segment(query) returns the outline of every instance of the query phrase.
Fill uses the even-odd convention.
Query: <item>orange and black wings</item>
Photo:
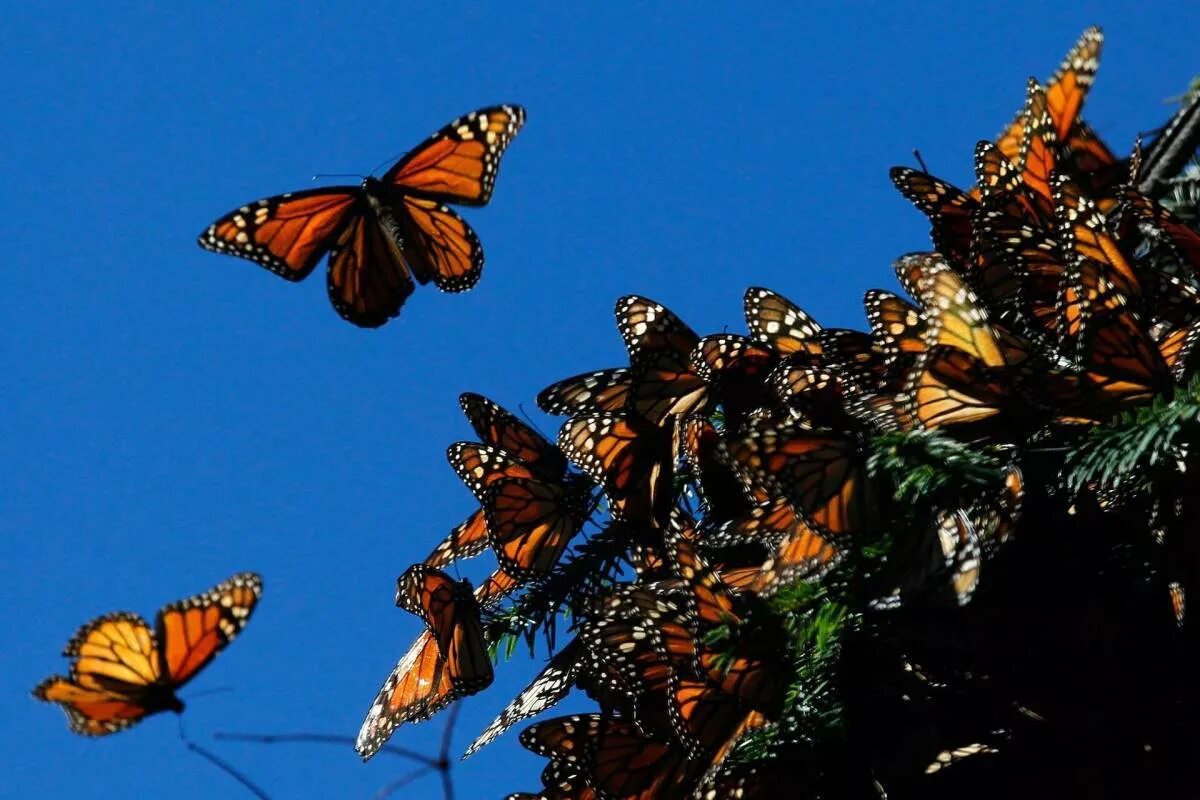
[[[102,616],[82,626],[65,648],[64,655],[72,660],[69,677],[55,676],[45,679],[32,693],[39,699],[60,704],[67,715],[70,729],[79,734],[94,736],[109,734],[131,726],[149,714],[166,709],[167,705],[149,703],[154,687],[162,685],[162,666],[153,633],[144,620],[136,614],[118,612]],[[159,699],[164,700],[170,695],[168,690]]]
[[[817,337],[822,328],[812,317],[781,295],[761,287],[750,287],[744,294],[744,313],[751,338],[768,345],[781,355],[790,355],[794,353],[804,353],[814,357],[820,355],[821,347]]]
[[[198,242],[205,249],[254,261],[289,280],[298,281],[306,277],[336,242],[349,221],[361,217],[360,190],[355,187],[332,187],[285,194],[259,200],[240,207],[217,220],[200,235]]]
[[[163,672],[175,689],[185,685],[242,631],[256,607],[262,592],[262,579],[255,573],[239,573],[208,591],[168,605],[159,611],[155,626],[156,638],[159,644]]]
[[[690,327],[666,307],[647,298],[631,295],[618,300],[615,310],[617,325],[630,357],[632,386],[629,401],[629,408],[655,425],[663,425],[673,417],[685,415],[701,409],[708,403],[706,383],[693,371],[691,355],[700,339]]]
[[[579,413],[620,411],[626,405],[630,387],[630,373],[628,368],[619,367],[579,374],[556,382],[542,390],[537,397],[537,405],[546,413],[556,415],[567,415]]]
[[[467,392],[460,395],[460,405],[470,424],[482,441],[504,451],[527,465],[540,476],[549,479],[561,478],[566,469],[566,459],[559,449],[530,426],[492,400],[474,393]]]
[[[482,206],[490,200],[503,152],[525,123],[526,113],[522,107],[514,105],[499,105],[474,111],[450,122],[405,156],[386,172],[381,181],[412,197],[441,203],[446,202],[463,205]]]
[[[396,239],[385,231],[376,215],[378,211],[368,211],[354,216],[330,251],[327,285],[329,297],[336,311],[345,319],[361,327],[379,327],[398,314],[402,306],[415,287],[406,256]]]
[[[505,572],[521,580],[545,575],[556,565],[564,549],[583,523],[584,512],[570,496],[570,491],[562,486],[530,478],[504,478],[490,487],[484,504],[489,541],[501,567]]]

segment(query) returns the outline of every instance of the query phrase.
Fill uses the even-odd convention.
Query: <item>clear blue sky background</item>
[[[185,715],[189,734],[239,765],[275,797],[368,797],[407,767],[384,756],[363,767],[349,748],[211,743],[214,730],[354,733],[381,680],[418,631],[417,621],[392,606],[395,576],[472,509],[471,497],[443,461],[445,446],[470,434],[455,401],[460,390],[479,391],[515,408],[555,378],[622,360],[610,310],[617,296],[637,291],[666,303],[701,332],[741,328],[741,291],[751,283],[775,287],[832,325],[863,324],[859,298],[869,286],[893,287],[892,258],[927,245],[927,224],[891,187],[886,171],[919,147],[935,173],[967,183],[973,143],[996,133],[1021,104],[1026,75],[1046,78],[1086,24],[1101,23],[1108,37],[1100,76],[1084,114],[1119,151],[1169,113],[1162,103],[1198,71],[1195,3],[998,6],[994,15],[960,2],[939,7],[893,4],[797,10],[778,4],[737,11],[715,4],[680,12],[615,5],[585,13],[550,4],[514,11],[506,4],[238,3],[188,13],[163,4],[5,8],[0,163],[4,267],[0,272],[0,393],[0,591],[4,652],[0,662],[0,797],[239,797],[239,787],[182,748],[170,714],[103,741],[71,736],[59,711],[29,699],[29,688],[64,665],[57,653],[78,624],[106,610],[131,609],[150,617],[160,605],[248,568],[265,574],[265,599],[245,635],[184,693],[231,685],[236,691],[198,699]],[[322,274],[292,286],[249,263],[201,252],[193,239],[214,217],[251,198],[309,186],[313,172],[367,172],[465,110],[505,100],[527,105],[530,120],[506,157],[492,206],[466,214],[486,245],[487,267],[475,291],[454,297],[419,288],[399,319],[374,332],[352,328],[329,308]],[[509,736],[457,768],[460,798],[485,798],[536,785],[540,763]],[[467,701],[455,747],[460,750],[538,667],[524,657],[501,667],[493,689]],[[401,729],[397,744],[432,749],[441,723]],[[399,796],[438,797],[433,778]]]

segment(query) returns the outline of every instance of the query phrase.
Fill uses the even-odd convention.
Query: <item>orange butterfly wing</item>
[[[156,620],[156,637],[161,649],[163,671],[176,689],[186,684],[241,632],[255,609],[263,591],[261,577],[253,573],[240,573],[210,590],[187,599],[167,605],[159,613]]]
[[[525,123],[526,113],[522,106],[500,105],[474,111],[449,123],[395,164],[383,177],[383,183],[399,188],[406,194],[434,201],[481,206],[490,200],[503,152]]]
[[[64,655],[73,660],[69,677],[55,676],[46,679],[33,690],[34,697],[44,701],[59,703],[67,714],[70,730],[83,735],[96,736],[112,733],[131,726],[150,714],[172,707],[182,707],[162,681],[160,658],[152,631],[140,616],[123,611],[99,617],[80,628],[64,650]]]
[[[520,579],[545,575],[554,567],[562,553],[583,522],[583,514],[568,497],[568,490],[558,485],[533,479],[507,478],[496,482],[490,489],[484,505],[489,539],[501,568],[507,573]]]
[[[358,202],[360,191],[353,187],[334,187],[278,195],[242,206],[214,222],[199,236],[198,243],[207,250],[252,260],[289,280],[298,281],[307,277],[338,238],[339,234],[359,211]]]
[[[374,213],[356,215],[345,229],[331,250],[327,282],[328,293],[335,310],[345,319],[361,327],[379,327],[398,314],[403,304],[415,287],[408,263],[395,238],[387,234],[375,214],[382,213],[378,208]]]

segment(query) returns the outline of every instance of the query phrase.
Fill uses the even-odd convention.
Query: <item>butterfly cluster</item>
[[[463,408],[480,441],[453,444],[447,458],[480,505],[401,580],[396,602],[425,621],[425,631],[388,677],[362,725],[357,750],[369,759],[398,725],[423,718],[492,681],[488,648],[569,618],[570,633],[541,672],[473,743],[468,754],[579,689],[599,704],[597,713],[544,719],[521,732],[520,744],[548,760],[540,791],[514,798],[745,798],[793,796],[806,780],[816,787],[850,763],[904,781],[902,763],[919,762],[918,778],[999,753],[1019,717],[1040,717],[1016,692],[975,718],[996,722],[985,730],[911,723],[911,741],[871,741],[873,752],[903,753],[884,766],[828,744],[857,711],[839,700],[878,666],[901,675],[903,703],[919,694],[961,723],[953,693],[978,681],[968,654],[957,662],[939,653],[933,670],[912,654],[929,652],[928,625],[961,623],[987,582],[1011,572],[1029,505],[1117,510],[1121,498],[1091,486],[1068,497],[1043,485],[1055,448],[1189,383],[1200,363],[1200,235],[1138,189],[1141,149],[1119,159],[1079,116],[1098,63],[1102,35],[1090,28],[1046,85],[1030,80],[1025,106],[997,141],[975,147],[976,186],[962,190],[923,171],[896,167],[892,181],[931,221],[934,251],[905,254],[893,266],[905,295],[877,288],[866,293],[867,330],[824,327],[785,296],[756,286],[745,293],[746,332],[700,336],[663,304],[635,295],[618,300],[614,315],[629,363],[565,378],[537,395],[540,409],[565,419],[554,443],[482,396],[463,395]],[[912,503],[905,486],[953,467],[967,453],[988,464],[959,485],[944,481]],[[487,551],[498,566],[478,590],[440,570]],[[889,457],[921,446],[938,461],[905,475],[887,467]],[[874,664],[831,686],[826,666]],[[1184,590],[1178,580],[1169,587],[1176,619],[1182,622]]]

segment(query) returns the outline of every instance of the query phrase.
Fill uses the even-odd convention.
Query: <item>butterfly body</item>
[[[152,629],[139,615],[126,612],[109,613],[82,626],[65,648],[64,655],[72,661],[68,676],[48,677],[32,691],[39,700],[59,703],[67,714],[70,730],[83,735],[100,736],[123,730],[153,714],[165,711],[183,712],[185,706],[175,693],[198,673],[242,630],[257,604],[262,588],[260,577],[252,573],[240,573],[206,592],[161,608]]]
[[[502,154],[525,120],[523,108],[505,105],[476,110],[448,124],[401,159],[380,178],[367,177],[360,186],[337,186],[277,195],[244,205],[215,221],[197,239],[204,249],[251,260],[290,281],[303,281],[328,253],[328,290],[331,303],[342,317],[361,327],[379,327],[395,316],[417,284],[433,283],[444,292],[463,292],[479,280],[483,264],[483,250],[472,228],[446,204],[481,206],[489,202]]]

